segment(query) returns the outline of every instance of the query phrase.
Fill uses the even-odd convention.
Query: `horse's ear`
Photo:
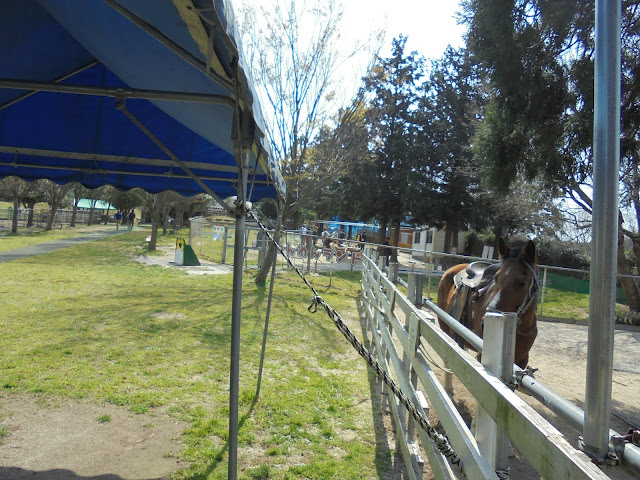
[[[531,240],[530,239],[525,248],[525,252],[524,253],[525,259],[529,264],[534,265],[537,263],[536,250],[535,243]]]
[[[511,249],[510,248],[506,243],[502,237],[500,237],[499,240],[498,245],[499,257],[501,260],[507,258],[508,258]]]

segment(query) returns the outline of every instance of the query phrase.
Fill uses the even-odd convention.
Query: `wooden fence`
[[[371,257],[374,253],[370,252],[362,258],[362,285],[363,307],[378,360],[387,373],[394,379],[417,408],[428,417],[429,408],[433,409],[445,431],[451,445],[461,460],[465,475],[469,480],[497,479],[495,456],[486,454],[487,450],[482,441],[478,442],[430,366],[431,359],[426,346],[433,350],[476,399],[480,408],[492,419],[544,479],[605,479],[609,478],[594,465],[584,453],[572,447],[558,430],[550,424],[518,396],[497,377],[488,372],[474,357],[462,349],[437,326],[437,313],[416,307],[386,276]],[[418,438],[427,457],[434,476],[438,479],[457,479],[457,468],[450,465],[429,437],[407,413],[405,407],[388,391],[397,434],[397,442],[411,479],[422,479],[422,467],[416,442]],[[415,282],[409,282],[414,289]]]

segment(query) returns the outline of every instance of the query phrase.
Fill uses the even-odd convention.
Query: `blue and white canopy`
[[[140,187],[150,192],[173,190],[186,196],[210,191],[222,198],[236,194],[240,164],[236,139],[250,152],[247,171],[254,201],[266,196],[283,195],[285,188],[278,167],[263,144],[260,111],[242,67],[234,16],[229,0],[0,0],[0,178],[14,175],[29,181],[44,177],[59,183],[78,181],[91,189],[107,183],[121,189]]]

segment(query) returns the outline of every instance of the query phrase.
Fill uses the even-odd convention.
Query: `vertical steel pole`
[[[606,457],[608,452],[615,318],[615,290],[617,259],[619,158],[620,146],[620,137],[621,25],[621,0],[596,0],[594,112],[594,170],[592,254],[590,277],[590,312],[588,336],[584,439],[586,452],[601,458]]]
[[[239,182],[237,195],[235,217],[234,261],[233,276],[231,341],[230,370],[229,422],[229,446],[228,479],[237,480],[237,465],[238,429],[239,417],[238,412],[239,390],[240,340],[241,326],[242,290],[244,246],[246,207],[246,195],[248,179],[248,150],[242,149],[236,155],[237,161],[243,162],[239,174]]]

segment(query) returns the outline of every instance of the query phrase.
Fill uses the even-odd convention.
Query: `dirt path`
[[[51,403],[45,398],[27,395],[6,395],[0,398],[1,423],[7,428],[9,435],[0,446],[0,478],[4,480],[30,479],[37,480],[77,480],[97,477],[101,480],[139,480],[163,479],[185,466],[179,462],[175,456],[181,449],[177,441],[187,425],[161,413],[150,415],[140,415],[113,405],[94,405],[79,401],[64,400]]]

